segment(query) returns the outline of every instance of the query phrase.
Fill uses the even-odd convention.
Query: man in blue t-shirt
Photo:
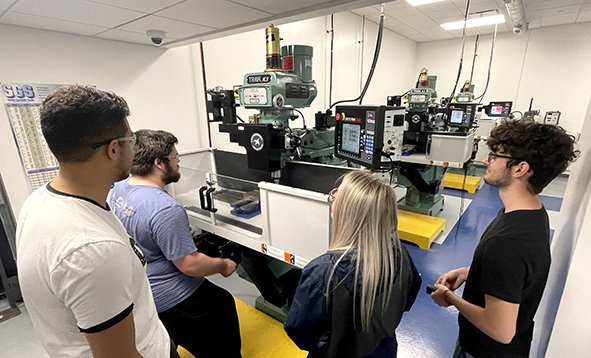
[[[111,194],[111,208],[144,253],[147,264],[147,272],[159,317],[167,329],[172,339],[196,357],[218,357],[231,358],[240,357],[241,344],[238,320],[234,299],[230,293],[208,281],[204,276],[220,273],[226,278],[236,270],[236,263],[228,259],[210,257],[197,251],[191,235],[187,214],[181,205],[164,190],[164,186],[180,179],[178,152],[174,145],[179,142],[174,135],[165,131],[140,130],[135,133],[137,141],[133,149],[135,153],[130,178],[115,184]]]

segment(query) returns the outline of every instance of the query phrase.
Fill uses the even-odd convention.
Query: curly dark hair
[[[42,132],[50,149],[59,162],[84,162],[89,160],[99,149],[91,147],[96,143],[125,136],[128,129],[126,118],[131,114],[127,102],[121,97],[113,93],[82,85],[72,85],[59,87],[43,101],[40,112]]]
[[[506,153],[515,159],[508,160],[506,167],[510,168],[522,161],[526,161],[534,173],[529,179],[529,191],[535,194],[539,194],[552,180],[565,171],[568,165],[576,160],[580,153],[575,147],[575,138],[567,133],[563,128],[554,125],[535,123],[512,122],[499,126],[492,131],[488,139],[488,147],[495,153]]]
[[[134,175],[144,176],[149,174],[153,167],[155,159],[160,159],[167,163],[169,162],[168,156],[169,156],[173,149],[174,145],[178,143],[178,138],[169,132],[161,130],[155,130],[143,129],[135,132],[137,141],[133,149],[135,153],[130,173]]]

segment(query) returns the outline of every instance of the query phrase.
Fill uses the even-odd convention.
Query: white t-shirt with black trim
[[[143,255],[114,214],[108,209],[89,199],[67,195],[56,191],[48,185],[36,190],[26,201],[21,210],[17,227],[17,264],[19,281],[26,306],[41,343],[51,357],[93,357],[85,333],[100,332],[120,322],[133,311],[135,325],[136,347],[144,358],[161,358],[170,356],[170,337],[158,318],[145,270]]]

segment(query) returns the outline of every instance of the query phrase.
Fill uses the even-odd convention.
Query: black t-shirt
[[[548,276],[550,264],[549,221],[544,207],[538,210],[520,210],[507,213],[502,209],[484,233],[475,251],[463,295],[465,300],[481,307],[485,307],[485,294],[489,295],[507,302],[520,304],[519,309],[515,336],[509,344],[502,344],[489,337],[469,322],[463,315],[459,314],[460,343],[467,352],[477,358],[490,357],[528,357],[531,344],[534,323],[533,319],[540,302]]]

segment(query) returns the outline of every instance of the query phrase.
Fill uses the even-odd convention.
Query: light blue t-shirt
[[[182,302],[194,292],[204,280],[202,277],[190,277],[181,272],[172,261],[183,257],[197,251],[191,235],[187,214],[182,206],[165,191],[158,187],[143,185],[129,185],[126,179],[115,184],[111,194],[110,205],[113,211],[126,228],[128,233],[136,242],[143,252],[147,263],[147,273],[157,310],[160,313]]]

